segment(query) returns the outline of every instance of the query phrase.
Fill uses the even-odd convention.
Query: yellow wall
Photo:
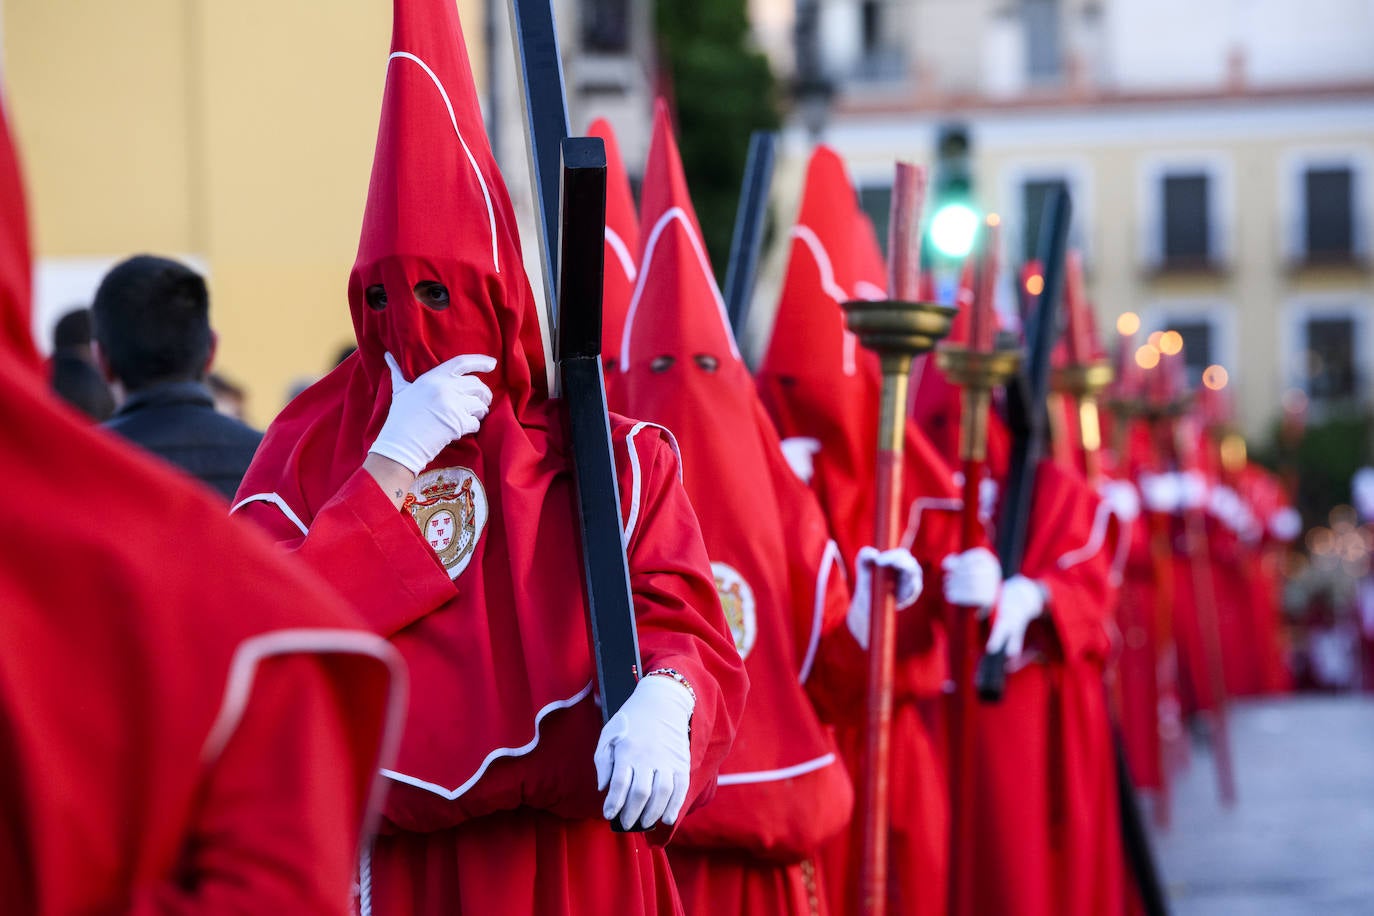
[[[221,336],[219,369],[248,388],[250,419],[264,425],[281,405],[292,380],[325,371],[334,353],[352,338],[345,295],[366,193],[390,33],[391,4],[383,0],[148,0],[2,0],[6,93],[25,162],[38,259],[121,257],[141,251],[197,256],[209,266],[213,322]],[[481,89],[483,73],[481,1],[458,0]]]

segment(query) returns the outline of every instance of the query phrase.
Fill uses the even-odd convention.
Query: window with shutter
[[[1162,258],[1164,267],[1193,268],[1210,266],[1214,259],[1210,244],[1212,215],[1209,204],[1209,176],[1204,173],[1166,174],[1162,181]]]
[[[1308,261],[1319,262],[1328,261],[1339,262],[1351,260],[1354,252],[1353,173],[1350,167],[1333,167],[1329,168],[1308,168],[1304,174],[1303,189],[1305,200],[1305,217],[1304,230],[1305,250]]]
[[[1352,398],[1357,394],[1356,329],[1354,320],[1349,317],[1308,318],[1305,325],[1306,341],[1305,364],[1307,392],[1311,398],[1318,400],[1338,400]]]
[[[581,0],[581,25],[583,49],[590,52],[609,53],[624,53],[630,49],[630,0]]]

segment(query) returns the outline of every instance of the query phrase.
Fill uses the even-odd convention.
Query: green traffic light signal
[[[929,229],[930,241],[939,253],[949,258],[960,259],[968,256],[972,249],[980,223],[979,215],[973,208],[963,203],[951,202],[941,205],[932,218]]]

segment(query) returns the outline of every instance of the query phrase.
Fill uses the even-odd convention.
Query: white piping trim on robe
[[[914,544],[920,527],[922,515],[927,511],[938,511],[961,512],[963,508],[963,498],[949,497],[920,497],[912,502],[909,512],[909,520],[900,542],[901,546],[909,550]]]
[[[633,283],[637,278],[637,270],[632,256],[624,239],[611,227],[607,226],[605,230],[605,241],[616,256],[628,280]]]
[[[640,514],[642,495],[642,472],[637,452],[634,446],[635,437],[645,428],[653,428],[659,430],[666,435],[668,443],[678,460],[679,480],[682,480],[681,456],[679,445],[670,430],[658,424],[644,421],[635,424],[625,439],[632,476],[631,503],[624,523],[622,536],[623,546],[627,547],[636,527]]]
[[[552,712],[574,706],[591,694],[593,684],[589,681],[580,691],[571,697],[549,703],[536,714],[534,722],[534,735],[528,743],[517,748],[501,747],[490,752],[474,774],[457,788],[450,790],[441,785],[388,769],[382,769],[381,774],[389,779],[432,793],[451,801],[456,800],[472,788],[495,761],[501,758],[523,756],[534,750],[539,741],[542,722]]]
[[[648,237],[622,335],[620,358],[620,372],[628,373],[630,361],[629,352],[633,324],[646,287],[651,265],[661,237],[671,223],[680,222],[698,261],[699,267],[712,293],[724,331],[730,346],[732,356],[736,359],[741,359],[723,299],[716,284],[713,272],[701,242],[693,228],[687,212],[682,207],[673,207],[666,211],[653,227]]]
[[[780,769],[719,775],[717,781],[719,786],[750,784],[785,780],[821,769],[836,762],[836,754],[829,753],[824,756],[789,767]]]
[[[481,187],[487,211],[491,236],[493,261],[495,272],[500,275],[501,269],[499,260],[496,222],[490,192],[485,178],[480,169],[457,124],[453,107],[448,93],[442,82],[428,64],[412,53],[403,51],[392,52],[388,59],[388,68],[391,61],[399,59],[409,60],[419,65],[432,81],[441,94],[456,136]]]
[[[1105,501],[1101,501],[1097,508],[1088,542],[1081,547],[1066,553],[1059,558],[1057,565],[1062,570],[1067,570],[1090,559],[1098,553],[1104,545],[1109,525],[1113,515],[1110,505]]]
[[[260,663],[265,659],[285,655],[351,655],[375,658],[386,666],[391,677],[382,738],[374,768],[395,760],[404,721],[407,672],[400,654],[387,640],[372,633],[356,630],[325,628],[298,628],[272,631],[244,640],[237,648],[231,661],[221,708],[203,746],[201,759],[208,764],[218,759],[236,731],[246,710]],[[367,820],[362,826],[362,837],[370,837],[375,831],[385,793],[384,784],[378,778],[373,786],[367,806]]]
[[[823,552],[817,576],[812,626],[808,647],[799,673],[799,683],[805,685],[812,670],[820,641],[823,618],[830,574],[833,568],[842,566],[842,558],[835,540],[829,540]]]
[[[265,502],[275,506],[298,528],[302,535],[308,535],[308,528],[298,516],[276,492],[270,493],[260,493],[249,496],[232,506],[228,514],[232,515],[247,504],[258,502]]]
[[[862,299],[872,301],[880,301],[887,298],[886,290],[866,280],[860,280],[856,282],[854,290],[856,299]]]
[[[823,290],[839,305],[849,298],[848,293],[836,282],[832,260],[814,230],[804,225],[797,225],[792,230],[791,237],[800,240],[810,252],[817,266]],[[857,359],[856,355],[857,337],[844,327],[843,334],[843,372],[850,377],[857,373]]]

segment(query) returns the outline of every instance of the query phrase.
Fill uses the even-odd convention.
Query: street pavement
[[[1214,768],[1204,745],[1194,743],[1191,763],[1176,783],[1172,825],[1167,833],[1155,835],[1155,849],[1176,916],[1317,916],[1374,913],[1374,698],[1353,696],[1302,696],[1269,701],[1238,703],[1232,707],[1231,722],[1239,801],[1234,809],[1224,810],[1218,802]]]

